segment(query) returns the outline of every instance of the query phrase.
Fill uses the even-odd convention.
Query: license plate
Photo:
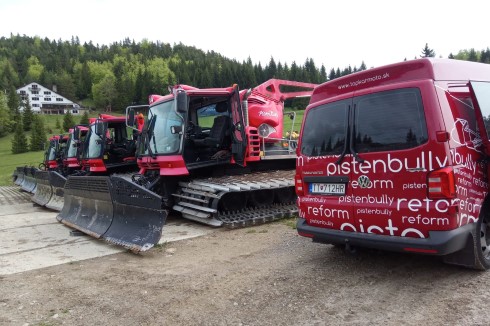
[[[309,192],[313,194],[339,195],[345,195],[345,189],[346,185],[342,183],[310,183],[309,186]]]

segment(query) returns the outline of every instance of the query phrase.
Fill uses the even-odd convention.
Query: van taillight
[[[302,179],[300,175],[295,175],[295,188],[297,196],[304,196],[305,192],[304,191],[304,185]]]
[[[456,198],[456,190],[454,172],[451,167],[446,167],[444,168],[430,172],[428,175],[427,183],[428,189],[428,198]]]

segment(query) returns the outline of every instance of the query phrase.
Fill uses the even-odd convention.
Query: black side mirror
[[[95,125],[95,132],[98,136],[102,137],[102,136],[104,132],[104,123],[102,122],[96,122]]]
[[[77,127],[76,126],[73,132],[73,138],[75,141],[79,141],[80,139],[80,129]]]
[[[177,112],[185,114],[188,110],[187,95],[185,92],[181,91],[176,94],[176,108]]]
[[[135,113],[134,109],[130,108],[129,107],[127,114],[127,124],[129,127],[133,127],[135,124]]]

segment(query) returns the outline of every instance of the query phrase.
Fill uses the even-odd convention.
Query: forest
[[[42,39],[38,37],[18,36],[11,35],[11,38],[0,38],[0,88],[9,92],[33,81],[50,88],[55,84],[59,94],[84,105],[102,109],[109,107],[114,111],[122,110],[129,104],[145,104],[149,94],[168,94],[167,86],[179,83],[201,88],[222,87],[238,84],[241,89],[253,87],[271,78],[276,78],[318,83],[358,70],[366,69],[364,63],[359,64],[359,68],[332,69],[328,75],[325,66],[317,67],[312,59],[307,58],[302,65],[294,62],[290,65],[277,62],[272,56],[269,63],[263,68],[260,64],[253,64],[251,58],[242,62],[227,58],[218,53],[211,51],[205,52],[192,46],[144,41],[137,43],[128,39],[123,41],[101,46],[90,43],[81,44],[76,36],[69,41]]]
[[[121,112],[130,104],[146,104],[149,94],[168,94],[168,86],[180,83],[202,88],[230,86],[237,83],[241,89],[253,87],[271,78],[276,78],[315,83],[322,83],[367,68],[363,60],[358,66],[334,67],[317,66],[312,58],[306,58],[303,63],[282,63],[271,57],[267,65],[254,64],[251,57],[242,62],[227,58],[213,51],[205,52],[195,47],[182,44],[143,41],[139,42],[128,39],[107,45],[95,45],[91,42],[81,44],[78,37],[74,36],[69,40],[51,40],[47,38],[12,35],[0,38],[0,117],[0,137],[15,131],[18,122],[22,120],[18,107],[20,102],[15,90],[29,83],[35,82],[52,89],[55,85],[59,94],[86,107],[99,111]],[[479,51],[474,49],[462,50],[455,55],[450,54],[450,58],[490,63],[490,48]],[[434,57],[437,53],[426,44],[421,49],[420,57]],[[22,128],[29,131],[31,127],[30,122]]]

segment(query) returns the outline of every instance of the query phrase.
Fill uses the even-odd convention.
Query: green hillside
[[[29,152],[18,154],[12,154],[11,150],[12,144],[13,134],[0,138],[0,157],[2,158],[0,162],[0,186],[13,185],[11,176],[17,166],[25,166],[25,165],[37,167],[43,161],[44,155],[44,151]],[[55,134],[59,134],[60,130],[56,130],[56,120],[58,119],[61,126],[63,123],[63,116],[47,115],[40,116],[44,119],[44,124],[48,132],[48,137],[49,137]],[[82,116],[72,116],[77,124]],[[31,133],[26,131],[26,136],[29,143]]]
[[[12,185],[12,179],[11,177],[13,172],[17,166],[23,166],[27,165],[32,166],[38,166],[42,162],[43,158],[43,151],[31,152],[13,155],[11,151],[11,144],[13,136],[12,134],[7,136],[0,139],[0,157],[2,157],[0,164],[0,185],[3,186],[8,185]]]

